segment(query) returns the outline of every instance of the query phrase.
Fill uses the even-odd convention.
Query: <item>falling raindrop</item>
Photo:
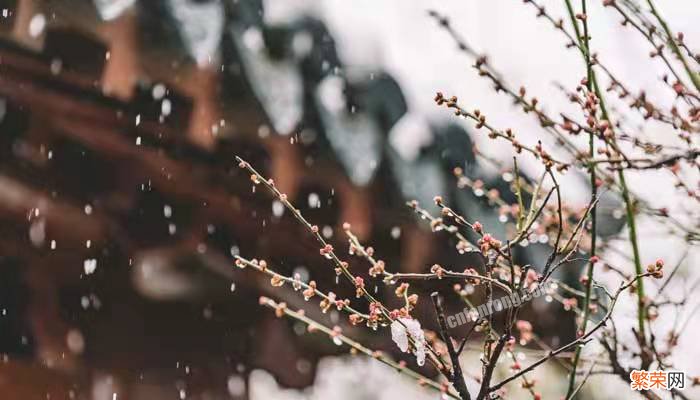
[[[166,98],[162,101],[161,106],[161,114],[164,116],[168,116],[171,114],[172,110],[172,104],[170,100]]]
[[[166,86],[161,83],[157,83],[159,84],[154,85],[152,89],[152,95],[155,100],[159,100],[163,98],[165,96],[166,92]]]
[[[31,242],[35,247],[39,247],[43,246],[46,236],[46,221],[42,218],[40,219],[34,220],[31,224],[29,228],[29,237]]]
[[[311,208],[319,208],[321,207],[321,203],[319,195],[316,193],[310,193],[308,197],[308,206]]]
[[[68,348],[71,352],[75,354],[80,354],[84,352],[85,346],[85,341],[83,336],[81,332],[76,329],[72,329],[67,332],[66,338],[66,343]]]
[[[58,75],[62,71],[62,67],[63,65],[61,60],[56,58],[51,61],[50,68],[52,74],[54,75]]]
[[[233,397],[242,397],[245,393],[246,387],[245,380],[241,376],[237,375],[231,375],[227,381],[227,387],[229,394]]]
[[[322,228],[322,234],[324,238],[329,239],[333,236],[333,228],[327,225]]]
[[[236,255],[237,257],[240,253],[240,249],[236,246],[231,246],[230,250],[230,254],[235,257]]]
[[[307,282],[310,278],[308,269],[304,266],[298,266],[293,270],[293,274],[295,278],[303,282]]]
[[[97,267],[97,260],[95,259],[88,259],[84,260],[84,271],[86,275],[90,275],[95,272],[95,271]]]
[[[29,33],[31,37],[35,38],[39,36],[44,30],[46,26],[46,17],[42,14],[35,14],[31,19],[29,25]]]
[[[272,211],[274,216],[279,218],[283,215],[285,208],[285,207],[282,202],[278,200],[274,200],[272,203]]]

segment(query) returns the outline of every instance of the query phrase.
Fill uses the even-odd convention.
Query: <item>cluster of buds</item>
[[[395,293],[397,297],[401,298],[407,293],[409,286],[409,284],[405,282],[403,283],[402,283],[396,288]]]
[[[319,250],[319,253],[324,256],[329,256],[333,251],[333,246],[329,244],[326,244],[324,247]]]
[[[602,139],[607,141],[608,140],[612,139],[614,135],[614,133],[610,125],[609,121],[605,120],[598,122],[597,129]]]
[[[465,274],[473,275],[477,275],[478,277],[479,273],[473,268],[466,268],[464,271]],[[467,282],[475,285],[479,285],[480,283],[480,279],[476,278],[467,278],[466,280]]]
[[[403,307],[399,309],[395,309],[389,312],[389,316],[391,320],[396,320],[402,318],[411,318],[411,317],[408,311],[405,307]]]
[[[285,282],[282,276],[278,274],[273,274],[271,278],[270,282],[273,287],[279,287],[283,286]]]
[[[350,305],[350,300],[348,299],[339,299],[335,300],[335,305],[337,310],[340,311],[344,308],[351,306]]]
[[[476,129],[480,129],[484,127],[486,124],[486,119],[485,115],[481,113],[480,109],[475,109],[473,113],[477,120]],[[493,131],[492,130],[489,134],[489,138],[495,139],[497,136],[497,132]]]
[[[344,261],[340,261],[340,267],[338,267],[334,268],[335,274],[339,276],[342,274],[344,268],[346,271],[349,267],[349,265],[348,263]]]
[[[520,344],[525,345],[531,341],[534,337],[533,332],[533,328],[530,322],[523,320],[518,320],[516,323],[516,328],[519,332],[520,338]]]
[[[369,304],[369,317],[367,322],[368,326],[372,327],[376,326],[382,314],[382,307],[381,303],[377,302],[373,302]]]
[[[502,245],[501,241],[497,240],[487,233],[483,235],[481,239],[477,242],[480,246],[482,253],[484,254],[488,253],[492,249],[499,249]]]
[[[310,299],[316,294],[316,290],[317,286],[316,282],[312,280],[312,281],[309,282],[308,287],[302,293],[304,297],[304,299],[308,301]]]
[[[363,322],[364,318],[361,315],[357,314],[350,314],[348,318],[350,323],[354,326],[359,324]]]
[[[444,275],[445,271],[439,264],[435,264],[431,267],[430,272],[434,274],[441,280]]]
[[[328,292],[327,298],[323,298],[319,305],[323,313],[326,313],[330,308],[336,301],[336,294],[332,292]]]
[[[357,276],[354,278],[354,282],[356,289],[356,297],[359,298],[363,296],[364,292],[365,285],[363,277]]]
[[[589,282],[590,282],[589,278],[587,274],[584,274],[580,276],[579,281],[583,286],[588,286]]]
[[[516,351],[515,350],[515,346],[516,340],[514,336],[510,336],[506,342],[505,347],[506,350],[512,352]]]
[[[659,259],[653,264],[649,264],[647,267],[647,272],[651,274],[654,278],[659,279],[663,278],[663,268],[664,264],[663,260]]]
[[[564,118],[563,122],[559,125],[561,129],[573,135],[577,135],[581,132],[581,128],[579,125],[567,118]]]
[[[447,100],[441,92],[437,92],[435,98],[434,96],[434,101],[435,101],[437,105],[445,105],[448,107],[453,108],[451,107],[456,107],[457,103],[458,100],[456,96],[453,96],[448,99]]]
[[[528,269],[526,273],[524,283],[524,287],[530,288],[532,286],[539,282],[540,276],[536,271],[532,269]]]
[[[369,270],[369,275],[373,277],[376,277],[384,274],[385,270],[385,265],[384,261],[380,260],[378,260]]]
[[[566,298],[562,300],[562,304],[565,310],[569,311],[577,307],[578,306],[578,302],[577,298],[573,297],[571,298]]]
[[[536,155],[541,158],[545,166],[549,168],[550,167],[554,165],[554,163],[550,154],[545,150],[544,149],[542,145],[542,142],[538,140],[538,142],[536,146],[535,147]],[[566,168],[564,166],[560,166],[559,169],[561,171]]]
[[[275,308],[275,313],[276,317],[280,318],[284,316],[285,315],[285,311],[287,307],[287,304],[283,302],[279,302],[281,303],[277,303],[277,305]]]
[[[442,219],[443,218],[436,218],[430,221],[430,227],[432,232],[436,232],[440,230],[443,227],[444,223]],[[444,213],[446,209],[443,209],[443,213]]]

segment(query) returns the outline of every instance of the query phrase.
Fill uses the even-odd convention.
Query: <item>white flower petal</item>
[[[408,338],[406,330],[404,326],[398,321],[394,321],[391,325],[392,340],[397,344],[401,351],[406,352],[408,351]]]
[[[420,366],[424,365],[426,354],[425,337],[424,332],[421,328],[419,321],[413,319],[403,318],[391,324],[392,338],[399,348],[404,352],[408,352],[408,335],[413,339],[414,345],[413,353],[416,357],[417,364]]]

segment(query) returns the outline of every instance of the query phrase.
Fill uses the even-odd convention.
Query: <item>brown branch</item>
[[[594,333],[605,325],[607,321],[611,318],[613,310],[619,296],[622,292],[630,287],[637,281],[647,276],[651,276],[653,273],[645,273],[636,276],[635,278],[621,285],[613,296],[607,313],[592,329],[575,340],[555,350],[551,351],[546,355],[533,363],[529,366],[521,370],[517,373],[492,386],[488,390],[489,393],[499,389],[508,383],[518,378],[528,372],[533,370],[540,365],[551,359],[557,355],[575,346],[581,345],[590,341],[589,337]]]
[[[466,385],[459,361],[459,355],[454,346],[452,339],[447,330],[447,325],[444,310],[441,303],[441,300],[437,292],[432,292],[431,297],[437,316],[439,326],[440,334],[446,345],[452,364],[452,371],[450,381],[459,394],[462,400],[471,400],[471,397],[467,389]]]

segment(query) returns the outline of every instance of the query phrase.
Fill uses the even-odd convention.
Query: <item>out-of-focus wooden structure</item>
[[[365,215],[369,207],[351,209],[359,192],[335,166],[305,168],[299,148],[283,137],[259,137],[260,112],[240,113],[247,99],[226,108],[219,100],[220,76],[213,67],[182,66],[171,70],[163,61],[146,59],[136,43],[134,15],[129,14],[101,25],[83,21],[80,7],[57,14],[58,23],[49,22],[39,37],[31,33],[35,15],[47,16],[45,4],[21,0],[8,5],[9,16],[1,21],[4,35],[0,42],[0,271],[6,288],[19,292],[0,295],[9,317],[0,318],[3,332],[0,367],[0,390],[7,399],[82,398],[162,398],[140,394],[150,386],[169,398],[181,390],[196,398],[246,397],[246,390],[226,389],[226,381],[242,379],[256,366],[272,371],[283,385],[302,387],[313,381],[315,357],[339,351],[333,346],[307,346],[288,323],[256,308],[257,297],[265,293],[299,306],[304,302],[290,289],[272,291],[266,278],[232,268],[232,253],[266,257],[290,275],[300,264],[331,287],[336,277],[319,256],[315,244],[289,216],[274,216],[267,193],[253,193],[250,177],[238,168],[234,156],[239,154],[277,180],[320,225],[335,228],[349,215],[377,233],[411,220],[384,210]],[[388,243],[389,257],[398,258],[398,244]],[[308,206],[308,196],[318,197],[323,207]],[[163,117],[162,98],[168,98],[168,115]],[[182,283],[161,289],[158,281]],[[235,134],[227,131],[229,126],[237,126]]]

